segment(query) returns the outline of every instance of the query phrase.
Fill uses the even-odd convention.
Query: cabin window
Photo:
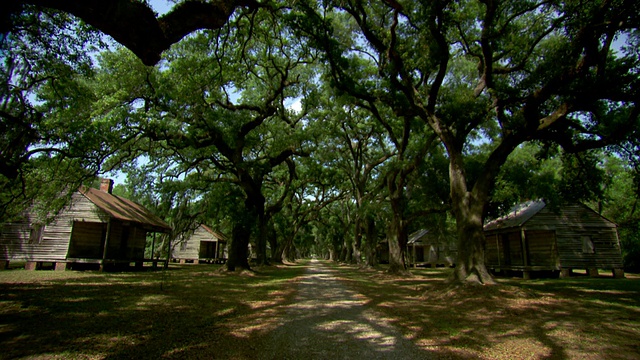
[[[180,246],[180,250],[183,251],[187,250],[187,241],[183,241]]]
[[[595,247],[593,242],[590,236],[582,236],[582,252],[586,254],[594,254],[595,252]]]
[[[41,224],[33,224],[30,230],[29,243],[32,244],[38,244],[40,243],[42,239],[42,235],[44,226]]]

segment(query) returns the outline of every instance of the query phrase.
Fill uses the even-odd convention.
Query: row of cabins
[[[148,234],[169,234],[172,229],[167,223],[139,204],[119,196],[112,194],[113,180],[103,179],[99,190],[91,188],[83,187],[73,194],[70,203],[50,223],[42,224],[35,221],[32,214],[26,213],[21,221],[0,224],[0,269],[6,269],[12,261],[25,262],[25,268],[34,270],[50,263],[56,270],[62,270],[82,264],[96,264],[101,268],[127,266],[133,263],[139,268],[145,263],[157,264],[161,259],[145,256]],[[214,232],[204,225],[200,225],[190,238],[181,237],[176,244],[172,257],[178,261],[184,262],[188,260],[196,263],[200,260],[222,262],[226,256],[224,251],[226,240],[222,235]],[[156,236],[152,236],[152,255],[155,245]]]
[[[532,272],[558,273],[562,277],[570,276],[574,269],[584,269],[592,276],[598,276],[598,269],[611,270],[614,277],[624,277],[623,264],[616,224],[603,217],[583,204],[570,204],[551,209],[543,200],[522,203],[512,212],[505,216],[487,223],[484,227],[486,241],[485,256],[485,265],[495,273],[522,273],[524,278],[529,278]],[[454,242],[432,234],[426,228],[410,234],[406,251],[410,266],[453,266],[457,255],[457,250]]]
[[[36,224],[27,214],[22,222],[3,224],[0,228],[0,269],[6,268],[11,261],[25,261],[27,269],[35,269],[49,262],[59,271],[76,264],[99,264],[100,268],[134,263],[139,266],[146,262],[157,263],[159,259],[145,256],[148,233],[171,233],[171,226],[137,203],[112,194],[113,181],[104,178],[100,190],[83,187],[73,194],[70,204],[49,224]],[[573,269],[586,269],[592,275],[597,275],[597,269],[610,269],[616,278],[624,276],[622,260],[616,225],[582,204],[567,205],[553,210],[542,201],[534,201],[522,205],[506,216],[487,223],[484,228],[486,238],[485,261],[487,267],[495,272],[521,271],[527,279],[532,271],[546,271],[559,272],[564,276],[570,275]],[[177,239],[172,250],[172,260],[184,263],[214,262],[223,263],[227,257],[225,236],[204,225],[199,225],[190,233]],[[457,255],[453,242],[430,234],[428,230],[419,230],[409,236],[407,250],[410,265],[453,266]]]

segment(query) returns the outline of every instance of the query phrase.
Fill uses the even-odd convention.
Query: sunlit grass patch
[[[233,328],[262,327],[271,322],[268,318],[276,316],[278,306],[293,296],[295,278],[304,271],[304,267],[268,267],[252,273],[221,273],[219,265],[171,265],[167,270],[113,273],[66,271],[61,272],[16,270],[0,271],[0,346],[3,350],[0,358],[36,358],[40,359],[71,358],[159,358],[173,354],[183,354],[202,348],[202,344],[216,344],[216,354],[232,354],[238,350],[238,338],[229,330]]]
[[[377,331],[387,326],[399,328],[404,336],[438,359],[587,358],[636,359],[640,354],[637,341],[640,336],[640,278],[629,275],[627,279],[598,278],[544,279],[528,280],[499,278],[500,286],[452,286],[445,282],[452,269],[411,269],[412,277],[400,277],[373,270],[321,261],[329,270],[305,272],[309,264],[261,267],[252,272],[230,273],[221,271],[218,265],[173,265],[166,271],[134,273],[60,272],[54,278],[47,274],[26,275],[0,274],[11,281],[0,281],[0,346],[4,351],[0,357],[50,359],[65,358],[254,358],[263,343],[284,324],[291,323],[291,311],[323,317],[311,301],[293,305],[298,285],[326,284],[329,279],[341,279],[347,297],[336,297],[327,307],[359,309],[365,318],[377,319]],[[363,329],[352,332],[351,336],[385,344],[388,337],[366,335],[373,332]],[[331,326],[347,326],[348,322],[335,319]]]
[[[340,277],[350,286],[371,299],[376,308],[393,319],[407,337],[433,354],[434,358],[457,359],[479,358],[484,359],[599,358],[632,359],[640,357],[637,341],[640,337],[640,279],[634,274],[627,274],[627,279],[614,279],[606,276],[591,278],[585,276],[566,279],[547,279],[525,280],[514,278],[498,278],[499,286],[453,286],[445,282],[453,270],[446,268],[425,268],[411,269],[412,277],[391,276],[382,272],[360,271],[357,267],[341,265]]]

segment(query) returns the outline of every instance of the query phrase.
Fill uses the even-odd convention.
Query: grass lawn
[[[517,278],[496,278],[501,286],[449,286],[445,281],[452,269],[412,269],[412,277],[401,279],[375,271],[364,271],[348,266],[342,266],[342,278],[370,298],[371,303],[384,312],[398,327],[402,328],[405,335],[424,348],[432,350],[438,359],[640,359],[640,275],[627,273],[627,279],[616,279],[606,276],[595,278],[578,276],[567,279],[548,279],[524,280]]]
[[[271,311],[289,300],[296,290],[292,280],[305,271],[302,266],[286,266],[265,268],[253,273],[232,274],[219,272],[220,265],[172,265],[166,272],[154,271],[109,273],[70,271],[63,272],[14,270],[0,271],[0,359],[30,358],[45,359],[76,359],[243,358],[249,358],[251,346],[247,341],[261,325],[267,330]]]
[[[168,271],[153,271],[110,273],[67,271],[63,272],[14,270],[0,271],[0,359],[60,359],[191,358],[252,359],[260,349],[260,341],[277,326],[274,319],[283,314],[284,306],[294,299],[297,278],[305,272],[306,261],[297,265],[261,268],[255,273],[232,274],[220,272],[217,265],[171,265]],[[360,292],[368,305],[376,308],[408,338],[437,358],[448,359],[636,359],[640,358],[640,276],[628,274],[626,279],[576,277],[569,279],[529,280],[499,279],[500,287],[449,287],[444,281],[450,269],[412,269],[413,276],[406,278],[391,277],[379,271],[328,263],[341,270],[340,277],[349,287]]]

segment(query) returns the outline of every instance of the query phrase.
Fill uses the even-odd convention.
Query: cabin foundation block
[[[56,262],[55,265],[55,271],[65,271],[67,268],[67,263],[65,262]]]
[[[599,275],[598,269],[596,268],[589,268],[588,267],[587,272],[590,277],[598,277]]]
[[[0,262],[0,270],[5,270],[9,268],[9,261],[7,260],[3,260],[1,261]]]
[[[625,278],[624,271],[622,268],[612,269],[613,277],[616,278]]]
[[[38,267],[38,262],[31,261],[27,261],[25,264],[25,270],[36,270]]]
[[[572,269],[570,268],[566,269],[561,269],[560,272],[560,277],[562,278],[566,278],[571,277],[572,273]]]
[[[195,264],[199,264],[199,261],[200,260],[196,259],[192,262]]]
[[[184,259],[180,259],[179,262],[181,264],[185,264],[186,262],[186,260]]]

